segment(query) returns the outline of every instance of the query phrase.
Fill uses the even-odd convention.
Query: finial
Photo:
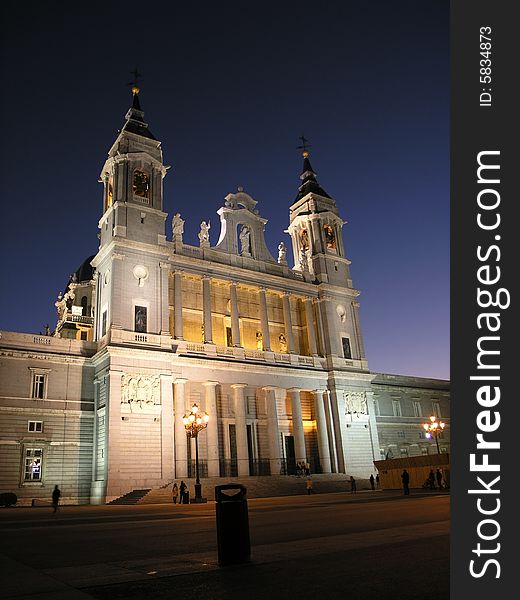
[[[138,81],[141,76],[141,74],[138,70],[136,66],[133,71],[129,72],[134,76],[133,81],[128,83],[131,87],[132,93],[135,95],[139,93],[140,89],[138,85]]]
[[[299,149],[303,150],[302,155],[306,159],[309,155],[308,147],[312,147],[306,143],[309,141],[303,134],[298,138],[302,141],[302,145],[298,146],[297,149]]]

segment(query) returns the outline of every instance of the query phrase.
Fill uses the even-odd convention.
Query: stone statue
[[[280,352],[285,353],[287,352],[287,343],[285,335],[283,333],[279,335]]]
[[[257,349],[259,350],[263,350],[263,338],[262,333],[258,331],[256,334],[256,339]]]
[[[209,236],[210,222],[206,223],[205,221],[202,221],[200,225],[200,231],[198,235],[199,239],[201,245],[209,245]]]
[[[282,240],[278,247],[278,263],[281,264],[285,264],[287,263],[286,259],[286,255],[287,251],[285,244]]]
[[[303,246],[300,250],[299,257],[299,261],[300,267],[302,271],[308,271],[308,261],[307,254]]]
[[[176,213],[172,220],[172,226],[173,240],[182,242],[182,238],[184,229],[184,220],[181,218],[180,213]]]
[[[245,224],[241,229],[240,233],[241,251],[241,255],[246,256],[251,256],[250,249],[250,230]]]

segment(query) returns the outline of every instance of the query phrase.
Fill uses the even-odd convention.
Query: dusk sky
[[[171,218],[176,211],[186,220],[184,242],[196,245],[200,221],[211,220],[211,244],[215,246],[220,231],[217,211],[226,195],[241,186],[258,201],[259,214],[268,219],[266,241],[275,258],[280,240],[287,242],[288,212],[297,192],[302,163],[298,137],[303,133],[310,141],[310,160],[322,187],[335,199],[341,215],[348,222],[343,230],[354,286],[360,290],[361,322],[371,371],[449,378],[449,2],[441,0],[355,2],[222,3],[207,5],[162,2],[52,3],[5,3],[3,8],[2,73],[3,77],[2,212],[2,284],[0,329],[36,333],[56,324],[55,298],[84,259],[98,250],[97,225],[102,209],[102,186],[98,180],[103,163],[131,104],[130,73],[136,66],[142,74],[140,100],[149,128],[162,143],[165,164],[172,166],[165,181],[165,211],[169,213],[166,235],[171,240]]]

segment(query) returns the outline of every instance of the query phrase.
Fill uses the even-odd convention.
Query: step
[[[247,489],[247,498],[258,498],[282,496],[301,495],[307,493],[306,482],[306,477],[286,476],[267,476],[263,477],[223,478],[202,478],[200,482],[202,486],[202,495],[209,500],[214,500],[214,486],[231,483],[244,485]],[[343,474],[321,474],[312,476],[313,486],[313,493],[350,492],[350,482],[348,477]],[[171,489],[173,484],[173,480],[169,485],[153,489],[139,500],[137,504],[147,504],[172,503]],[[369,479],[356,479],[357,490],[370,489]],[[190,497],[194,495],[195,478],[187,478],[182,480],[187,484]],[[181,480],[176,480],[178,484]]]

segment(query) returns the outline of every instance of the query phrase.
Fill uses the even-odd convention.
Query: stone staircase
[[[231,483],[244,485],[247,489],[247,498],[264,498],[268,497],[302,495],[306,494],[306,477],[286,476],[264,476],[258,477],[253,476],[238,478],[239,477],[219,478],[213,477],[200,479],[202,487],[202,496],[210,501],[214,500],[215,486]],[[349,475],[342,474],[318,474],[312,475],[313,487],[313,493],[350,492],[350,486]],[[137,504],[172,504],[171,489],[173,480],[170,484],[151,490],[137,501]],[[370,489],[369,479],[356,479],[357,490]],[[184,482],[187,484],[191,499],[194,495],[195,478],[183,478]],[[176,480],[179,485],[180,480]]]
[[[138,504],[140,500],[148,494],[151,491],[150,487],[149,489],[137,489],[130,492],[107,503],[111,505],[133,505]]]

